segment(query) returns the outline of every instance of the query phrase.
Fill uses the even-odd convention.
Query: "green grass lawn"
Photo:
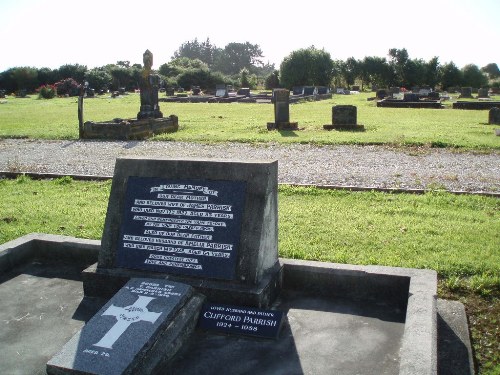
[[[291,121],[299,122],[300,131],[267,132],[266,123],[274,121],[272,105],[232,103],[228,104],[206,103],[159,103],[164,116],[174,114],[179,116],[179,132],[157,136],[156,140],[168,140],[206,142],[263,142],[333,144],[376,144],[407,145],[426,145],[438,147],[455,147],[471,149],[500,149],[500,138],[494,136],[494,126],[488,124],[488,111],[452,110],[449,102],[444,110],[377,108],[375,101],[366,101],[374,93],[363,93],[358,95],[334,95],[331,100],[293,104],[290,108]],[[0,103],[0,137],[21,137],[51,139],[78,139],[77,98],[59,98],[48,100],[34,98],[20,99],[10,97]],[[140,107],[138,94],[130,94],[121,98],[99,97],[84,100],[84,120],[103,121],[118,118],[134,118]],[[365,125],[366,132],[324,131],[322,125],[331,123],[331,107],[338,104],[352,104],[358,107],[358,123]]]
[[[465,304],[469,319],[475,356],[481,374],[497,374],[500,368],[499,335],[498,319],[500,314],[500,200],[496,198],[468,195],[454,195],[444,192],[434,192],[423,195],[393,194],[374,192],[353,192],[284,186],[279,187],[279,253],[281,257],[354,264],[368,264],[435,269],[439,276],[439,295],[443,298],[458,299]],[[74,181],[67,177],[56,180],[35,181],[23,176],[15,180],[0,180],[0,244],[34,231],[94,239],[101,239],[111,182],[92,182]]]

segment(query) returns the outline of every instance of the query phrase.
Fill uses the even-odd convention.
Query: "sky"
[[[153,69],[170,61],[175,51],[185,42],[196,39],[203,41],[209,38],[212,45],[222,48],[232,42],[258,44],[263,52],[265,62],[274,63],[277,67],[293,51],[311,46],[328,51],[333,59],[346,60],[349,56],[360,60],[367,56],[387,57],[389,48],[407,49],[410,58],[428,60],[437,55],[441,64],[452,61],[460,68],[468,64],[474,64],[480,67],[492,62],[500,65],[500,0],[420,0],[414,1],[396,0],[314,0],[302,1],[254,0],[241,1],[233,0],[152,0],[140,1],[118,0],[0,0],[0,72],[18,66],[46,67],[55,69],[65,64],[83,64],[90,69],[123,60],[142,64],[142,55],[147,48],[154,54]]]

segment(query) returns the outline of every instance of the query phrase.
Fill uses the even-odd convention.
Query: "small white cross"
[[[102,338],[99,342],[92,345],[110,349],[111,349],[116,340],[123,334],[132,323],[143,321],[154,323],[162,313],[149,312],[146,307],[153,298],[154,297],[139,296],[134,304],[126,307],[119,307],[112,305],[101,315],[104,316],[115,316],[117,320],[115,324]]]

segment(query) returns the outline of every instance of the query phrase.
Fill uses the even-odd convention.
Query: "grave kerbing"
[[[281,277],[277,248],[277,161],[267,162],[254,162],[188,159],[179,160],[171,159],[119,158],[116,163],[98,264],[94,264],[83,273],[85,295],[107,297],[113,295],[130,277],[151,277],[166,278],[190,284],[214,302],[261,307],[266,307],[272,300],[279,289]]]

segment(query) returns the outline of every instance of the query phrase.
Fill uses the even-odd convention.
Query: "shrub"
[[[59,96],[69,95],[70,96],[77,96],[79,93],[79,86],[77,82],[73,79],[71,78],[67,78],[55,83],[55,87]]]
[[[55,97],[57,93],[56,87],[53,85],[42,85],[37,89],[39,96],[39,98],[47,99],[51,99]]]

